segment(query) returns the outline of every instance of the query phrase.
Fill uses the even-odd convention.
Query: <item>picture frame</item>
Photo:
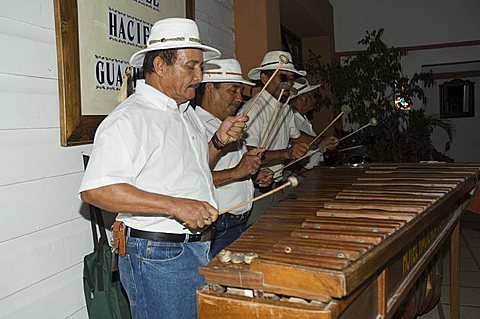
[[[474,101],[475,83],[468,80],[458,79],[453,79],[453,80],[444,82],[443,84],[439,85],[440,101],[440,118],[444,119],[449,118],[475,117],[475,103]]]
[[[81,67],[80,60],[78,0],[54,0],[54,11],[57,51],[60,125],[60,144],[65,147],[92,143],[96,129],[108,114],[96,115],[88,115],[82,113],[81,81],[80,76]],[[195,19],[195,0],[185,0],[185,18]],[[96,2],[91,2],[94,6]]]

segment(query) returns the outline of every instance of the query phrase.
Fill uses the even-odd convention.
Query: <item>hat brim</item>
[[[205,75],[201,83],[240,83],[245,84],[251,86],[255,86],[256,84],[252,82],[242,79],[207,79],[206,80]]]
[[[152,45],[148,47],[133,54],[130,60],[130,64],[134,67],[142,67],[145,55],[147,52],[161,50],[172,49],[176,49],[195,48],[203,50],[203,57],[204,61],[212,59],[219,58],[222,54],[216,49],[202,44],[189,42],[182,44],[177,43],[167,44],[162,43],[162,45]]]
[[[320,84],[315,84],[317,85],[312,85],[307,88],[304,89],[298,92],[296,96],[301,96],[299,95],[305,94],[311,92],[315,90],[321,86]]]
[[[268,66],[255,68],[249,71],[248,76],[250,79],[255,80],[260,80],[260,76],[262,71],[274,70],[278,67],[274,65],[270,66]],[[301,70],[297,70],[293,68],[288,68],[283,66],[279,69],[282,70],[292,72],[302,77],[306,75],[306,71]]]

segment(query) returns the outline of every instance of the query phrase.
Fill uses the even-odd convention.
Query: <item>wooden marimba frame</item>
[[[450,244],[451,264],[451,318],[459,318],[459,219],[478,177],[480,164],[376,164],[366,169],[352,168],[315,168],[285,200],[273,207],[227,249],[234,253],[243,254],[254,253],[259,256],[250,263],[221,262],[217,257],[199,271],[205,276],[207,285],[197,290],[199,318],[391,318],[400,310],[413,312],[432,307],[439,296],[439,291],[430,291],[438,296],[428,298],[428,306],[417,300],[415,305],[410,299],[418,280],[445,243]]]

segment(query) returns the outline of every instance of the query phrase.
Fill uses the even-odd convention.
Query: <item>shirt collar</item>
[[[194,109],[197,113],[199,118],[206,123],[209,122],[216,122],[221,124],[223,122],[221,121],[211,113],[206,110],[200,106],[196,105],[198,106]]]
[[[269,93],[265,90],[262,93],[261,97],[265,102],[264,104],[268,105],[269,107],[274,108],[276,104],[277,100],[275,97],[274,97]],[[284,103],[280,102],[280,105]]]
[[[262,105],[270,107],[270,109],[275,110],[275,106],[284,108],[285,107],[291,108],[289,104],[285,106],[285,103],[280,100],[279,104],[277,106],[277,102],[278,96],[276,97],[273,96],[265,90],[264,90],[261,95],[260,98],[264,100],[264,103]]]
[[[143,81],[138,81],[136,87],[135,91],[139,94],[144,96],[153,102],[155,106],[166,108],[172,111],[177,112],[184,112],[188,109],[189,105],[189,101],[186,102],[179,105],[177,105],[176,101],[166,95],[162,92],[155,88],[147,84]]]

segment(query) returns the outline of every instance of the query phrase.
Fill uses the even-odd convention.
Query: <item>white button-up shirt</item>
[[[223,211],[228,208],[245,201],[252,199],[254,194],[254,186],[250,178],[246,180],[238,181],[216,187],[218,201],[219,203],[219,210]],[[226,146],[219,160],[214,168],[214,171],[218,171],[233,168],[241,161],[242,157],[247,151],[247,149],[243,142],[237,141]],[[198,116],[207,129],[207,133],[210,139],[212,137],[221,125],[221,121],[210,113],[197,105],[196,112]],[[237,215],[242,214],[250,210],[252,205],[251,203],[243,206],[229,212],[229,213]]]
[[[270,95],[267,91],[263,91],[261,96],[258,99],[248,114],[251,120],[248,121],[246,131],[247,135],[246,140],[246,144],[253,147],[258,147],[263,136],[265,135],[264,140],[268,135],[270,129],[266,130],[268,124],[276,110],[280,110],[281,114],[278,120],[275,128],[266,147],[266,150],[279,150],[288,148],[290,138],[299,138],[300,132],[295,125],[293,113],[289,105],[284,105],[280,102],[276,108],[277,98]],[[276,172],[273,179],[277,181],[281,180],[282,174],[283,164],[279,164],[269,167],[272,171]],[[244,112],[255,99],[255,96],[248,101],[244,105],[239,112],[239,114]]]
[[[217,207],[212,178],[208,162],[208,139],[203,125],[193,109],[187,103],[177,106],[176,102],[148,84],[138,82],[136,92],[114,110],[99,126],[95,135],[93,151],[80,188],[80,192],[112,184],[126,183],[144,191],[177,197],[208,201],[212,206]],[[190,233],[182,224],[170,217],[120,213],[117,218],[130,227],[146,231],[177,233]]]
[[[300,131],[315,138],[316,134],[311,123],[305,116],[294,110],[294,116],[295,124]],[[306,169],[311,169],[315,166],[319,166],[319,162],[323,162],[323,155],[321,152],[317,152],[306,159],[301,161]]]

